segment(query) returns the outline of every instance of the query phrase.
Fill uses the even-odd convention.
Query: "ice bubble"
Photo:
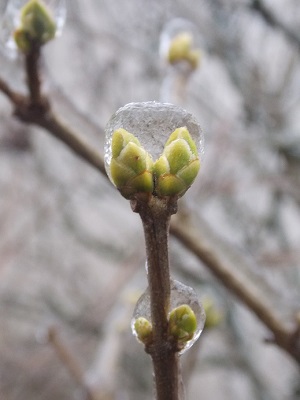
[[[110,164],[112,156],[111,142],[114,131],[119,128],[123,128],[135,136],[148,153],[150,153],[154,161],[160,156],[164,148],[166,142],[172,132],[177,128],[186,126],[198,149],[200,160],[203,153],[203,137],[201,129],[195,117],[184,109],[178,106],[168,103],[162,103],[151,101],[152,102],[130,103],[121,108],[112,116],[105,129],[106,134],[105,147],[105,165],[108,176],[110,177]]]
[[[16,57],[18,50],[15,41],[13,37],[14,31],[20,26],[20,22],[21,10],[24,5],[28,3],[28,0],[8,0],[6,8],[0,20],[0,42],[1,48],[5,54],[12,58]],[[66,16],[66,0],[39,0],[44,4],[50,12],[56,24],[56,36],[60,36],[65,22]]]
[[[170,307],[170,311],[179,306],[185,304],[189,305],[195,314],[197,321],[197,328],[191,340],[187,341],[184,347],[180,352],[181,355],[192,346],[196,341],[202,333],[205,321],[205,312],[203,307],[199,301],[198,297],[194,289],[181,283],[181,282],[175,280],[171,280],[171,288]],[[133,313],[133,317],[131,322],[131,326],[133,334],[137,337],[137,333],[135,329],[135,321],[141,317],[145,318],[151,323],[151,315],[150,294],[148,288],[139,299],[137,303]]]

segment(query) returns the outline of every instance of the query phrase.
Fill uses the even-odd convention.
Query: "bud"
[[[200,59],[200,51],[192,48],[193,44],[193,39],[192,35],[188,32],[183,32],[176,35],[169,44],[168,60],[170,64],[175,64],[180,62],[185,61],[189,63],[192,69],[197,69]]]
[[[142,343],[147,344],[152,338],[152,325],[147,319],[143,317],[138,317],[140,318],[137,318],[134,324],[134,329],[137,337]]]
[[[110,173],[112,181],[124,197],[128,199],[132,198],[135,194],[143,192],[146,193],[152,193],[153,187],[152,167],[153,163],[151,157],[140,144],[139,140],[134,135],[121,128],[113,132],[111,148],[112,146],[112,156],[110,166]]]
[[[45,4],[40,0],[31,0],[26,3],[21,10],[20,19],[20,25],[14,34],[15,41],[19,49],[26,52],[30,47],[31,42],[34,42],[40,45],[44,44],[55,37],[56,31],[56,24],[50,12],[47,8]]]
[[[222,313],[215,307],[214,303],[211,298],[207,298],[203,300],[203,305],[206,315],[205,328],[209,328],[207,329],[213,328],[219,325],[221,322],[223,318]]]
[[[49,40],[60,35],[66,18],[66,7],[65,0],[7,0],[5,9],[0,26],[0,50],[3,50],[6,55],[11,58],[16,58],[19,52],[28,53],[31,49],[34,42],[36,46],[41,46]]]
[[[161,197],[166,196],[171,196],[175,195],[182,196],[194,181],[200,169],[200,161],[199,161],[197,148],[186,127],[182,127],[175,130],[170,136],[166,144],[163,152],[159,159],[153,164],[153,173],[155,177],[155,189],[156,195]]]
[[[194,312],[189,305],[184,304],[172,310],[169,316],[169,333],[178,340],[178,342],[184,343],[192,339],[193,336],[197,329],[197,320]]]

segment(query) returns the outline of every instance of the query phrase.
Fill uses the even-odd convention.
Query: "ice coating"
[[[193,115],[180,107],[169,103],[162,103],[151,101],[153,102],[130,103],[121,108],[112,116],[105,129],[106,134],[105,147],[105,165],[107,173],[110,178],[110,164],[112,155],[111,150],[112,135],[116,129],[123,128],[138,138],[141,144],[151,155],[154,161],[160,156],[164,148],[166,142],[172,132],[177,128],[186,126],[198,149],[200,160],[203,153],[203,138],[200,126]]]
[[[22,8],[29,0],[9,0],[3,15],[0,19],[0,40],[1,48],[5,54],[13,58],[18,54],[18,50],[15,42],[13,36],[14,31],[19,27],[20,23],[20,12]],[[41,2],[45,4],[47,8],[51,13],[56,24],[56,37],[61,35],[62,30],[65,22],[66,16],[66,4],[65,0],[41,0]]]
[[[200,302],[194,289],[181,283],[181,282],[175,280],[171,280],[171,290],[170,307],[170,311],[179,306],[185,304],[189,305],[194,312],[197,320],[197,329],[194,335],[190,341],[186,342],[184,347],[179,354],[183,354],[187,350],[193,345],[202,333],[205,321],[205,312],[203,307]],[[147,320],[151,322],[150,296],[148,288],[139,299],[136,305],[133,313],[133,317],[131,322],[131,326],[133,334],[137,337],[137,334],[134,327],[134,324],[137,318],[142,317],[146,318]]]

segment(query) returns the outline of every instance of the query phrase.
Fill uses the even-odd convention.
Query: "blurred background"
[[[236,268],[265,295],[285,323],[291,322],[300,306],[300,51],[300,9],[298,0],[188,0],[119,1],[99,0],[68,0],[66,25],[61,37],[44,47],[42,65],[44,86],[59,117],[103,154],[105,124],[118,108],[129,102],[163,100],[179,104],[195,115],[202,127],[205,139],[205,151],[200,176],[182,201],[182,207],[192,213],[194,220],[213,248],[228,260],[233,272]],[[135,303],[146,287],[144,240],[139,216],[131,212],[130,205],[105,178],[77,157],[64,145],[40,129],[22,124],[12,117],[12,107],[4,95],[0,97],[0,400],[23,400],[84,399],[86,395],[80,381],[84,382],[96,392],[99,399],[135,400],[152,398],[152,376],[150,360],[131,333],[130,322]],[[188,399],[225,400],[242,398],[246,400],[295,400],[300,398],[299,372],[294,361],[275,345],[265,343],[269,333],[262,323],[218,282],[205,267],[175,239],[170,237],[170,252],[172,276],[197,290],[200,299],[213,302],[221,321],[212,329],[205,329],[197,345],[182,357]],[[159,50],[161,34],[173,18],[183,18],[194,25],[196,47],[201,49],[201,61],[193,73],[167,64]],[[1,75],[15,90],[26,91],[23,59],[9,59],[3,51],[0,56]],[[1,0],[0,12],[4,12],[8,1]],[[76,361],[65,355],[67,348]]]

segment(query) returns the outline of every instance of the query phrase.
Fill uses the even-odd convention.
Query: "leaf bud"
[[[155,179],[155,194],[160,197],[177,195],[178,196],[182,196],[191,185],[195,179],[200,169],[200,163],[197,148],[186,127],[182,127],[175,130],[170,136],[166,144],[162,154],[153,166],[153,171]]]
[[[174,37],[170,44],[168,55],[168,60],[170,64],[176,64],[180,62],[185,61],[189,63],[192,69],[196,69],[198,67],[200,59],[200,51],[192,48],[193,42],[193,38],[191,34],[187,32],[181,32]]]
[[[152,167],[153,163],[151,157],[141,145],[138,139],[134,135],[121,128],[115,131],[112,136],[112,156],[110,166],[110,172],[112,181],[126,199],[131,199],[136,193],[152,193],[153,187]]]
[[[223,318],[222,314],[216,307],[214,303],[211,298],[207,298],[203,300],[203,305],[206,315],[205,328],[209,329],[218,326],[221,322]]]
[[[192,339],[193,336],[196,331],[197,327],[197,320],[194,312],[188,304],[184,304],[172,310],[169,316],[169,331],[170,335],[176,338],[179,343],[184,343]]]
[[[41,0],[30,0],[25,4],[21,10],[20,19],[21,24],[14,34],[15,41],[19,49],[24,52],[30,51],[32,41],[40,45],[44,44],[55,37],[56,31],[56,24],[50,12]]]
[[[152,325],[147,319],[143,317],[138,317],[140,318],[137,318],[134,324],[134,329],[137,337],[142,343],[146,344],[150,343],[149,342],[152,338]]]

